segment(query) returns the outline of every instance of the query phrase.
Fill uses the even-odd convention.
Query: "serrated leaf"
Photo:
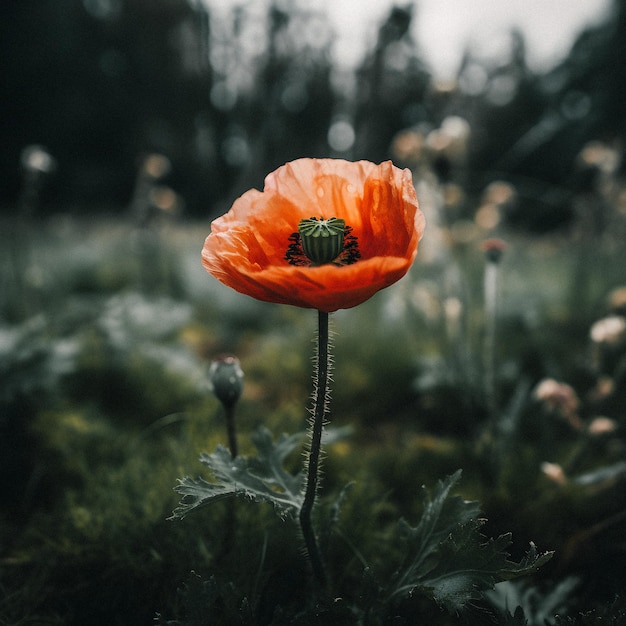
[[[492,589],[497,582],[532,573],[551,558],[552,553],[538,554],[533,544],[519,564],[508,560],[507,549],[511,543],[510,533],[486,541],[479,531],[483,523],[481,520],[473,520],[468,523],[458,526],[440,546],[437,564],[420,583],[420,587],[428,589],[439,603],[452,612],[457,612],[469,601],[480,597],[481,592]]]
[[[507,561],[508,565],[507,570],[501,572],[502,580],[510,580],[515,578],[533,573],[551,559],[554,554],[554,550],[543,553],[539,553],[534,543],[530,541],[530,548],[522,560],[518,563]]]
[[[282,433],[274,443],[270,431],[262,427],[252,434],[252,440],[259,453],[258,457],[249,457],[248,462],[251,475],[260,478],[264,484],[273,488],[273,495],[278,491],[287,495],[289,500],[296,504],[299,511],[302,499],[301,494],[303,486],[303,475],[300,471],[294,475],[284,470],[283,465],[285,460],[300,444],[303,438],[302,433],[289,436]]]
[[[479,513],[479,506],[477,502],[466,501],[457,496],[450,497],[449,493],[461,477],[461,469],[454,474],[439,482],[434,496],[432,500],[427,495],[422,516],[419,523],[416,527],[412,527],[403,519],[399,519],[399,529],[401,538],[408,544],[406,549],[407,559],[398,572],[394,591],[392,595],[403,594],[407,589],[415,586],[412,582],[424,576],[430,568],[430,558],[438,548],[440,544],[452,531],[459,524],[466,522],[476,517]]]
[[[406,521],[400,520],[401,536],[407,544],[408,557],[397,576],[391,597],[408,596],[416,590],[426,591],[438,602],[452,612],[457,612],[470,600],[478,598],[481,592],[491,588],[498,582],[533,572],[551,558],[552,553],[538,554],[534,545],[519,563],[509,562],[506,550],[511,542],[510,533],[488,541],[479,531],[485,521],[478,519],[479,508],[477,502],[470,502],[448,495],[460,476],[460,470],[439,484],[434,499],[427,502],[419,524],[412,528]]]
[[[229,497],[241,495],[257,501],[271,502],[281,516],[297,515],[302,504],[303,473],[291,474],[283,468],[283,463],[288,455],[298,447],[303,439],[301,434],[288,436],[284,433],[274,442],[270,432],[262,427],[251,436],[259,455],[252,457],[239,456],[233,459],[229,450],[219,444],[212,454],[203,453],[200,457],[200,461],[212,470],[216,482],[209,482],[202,478],[184,477],[174,489],[183,496],[179,505],[174,511],[171,518],[182,518],[191,511],[207,504]]]
[[[623,626],[626,622],[626,598],[617,595],[613,601],[599,606],[592,610],[584,613],[579,613],[575,616],[555,616],[555,626]]]

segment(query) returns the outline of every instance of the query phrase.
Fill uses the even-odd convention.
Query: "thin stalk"
[[[226,529],[222,543],[222,548],[218,556],[219,560],[231,553],[233,545],[235,541],[235,525],[237,518],[235,511],[236,502],[232,497],[228,502],[228,507],[226,510],[226,518],[224,524]],[[234,460],[239,454],[239,447],[237,444],[237,429],[235,423],[235,409],[237,402],[222,402],[226,416],[226,431],[228,438],[228,448],[230,451],[230,455]]]
[[[222,548],[218,556],[218,561],[230,553],[234,542],[235,533],[236,515],[235,509],[236,503],[234,499],[229,499],[228,506],[226,513],[225,526],[226,530],[222,544]],[[236,402],[230,403],[223,403],[225,411],[228,444],[232,459],[235,459],[238,455],[238,446],[235,421],[235,410]]]
[[[326,586],[326,577],[311,520],[311,515],[315,500],[319,480],[321,443],[323,428],[328,410],[329,362],[329,313],[318,311],[318,329],[316,363],[316,377],[314,395],[314,405],[310,421],[310,444],[307,468],[307,480],[305,488],[303,503],[299,514],[299,520],[306,548],[311,564],[315,578],[322,589]]]
[[[238,446],[236,429],[235,418],[235,409],[236,403],[224,404],[225,412],[228,443],[232,458],[238,457]]]
[[[495,381],[496,373],[496,339],[497,305],[498,275],[499,268],[497,263],[488,261],[486,264],[484,281],[485,317],[484,362],[485,369],[484,373],[485,393],[493,437],[496,436],[498,412]]]

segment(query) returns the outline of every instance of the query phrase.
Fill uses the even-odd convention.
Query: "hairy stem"
[[[326,586],[326,578],[319,551],[318,545],[312,525],[311,515],[316,496],[319,477],[321,444],[323,428],[327,411],[327,398],[329,378],[329,334],[328,323],[329,313],[318,311],[318,332],[316,362],[316,371],[317,377],[315,389],[314,405],[310,422],[310,445],[307,469],[307,479],[303,502],[299,515],[300,525],[315,578],[322,589]]]

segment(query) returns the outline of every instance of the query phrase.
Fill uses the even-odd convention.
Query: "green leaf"
[[[575,616],[555,616],[555,622],[556,626],[623,626],[626,622],[626,599],[617,595],[613,601],[599,606],[592,610],[581,613]]]
[[[605,466],[595,470],[579,475],[576,477],[572,478],[572,482],[579,485],[586,486],[593,486],[605,483],[610,483],[613,481],[626,475],[626,462],[622,461],[609,466]]]
[[[328,509],[327,514],[321,526],[319,533],[319,540],[320,548],[323,553],[327,551],[331,536],[337,525],[338,525],[342,506],[349,492],[355,484],[353,483],[347,483]]]
[[[182,518],[191,511],[207,504],[229,497],[241,495],[256,501],[264,501],[273,504],[280,516],[296,516],[301,507],[304,476],[301,471],[294,475],[287,472],[283,467],[286,457],[298,447],[302,440],[302,434],[290,435],[283,434],[274,442],[271,433],[262,427],[251,436],[259,455],[252,457],[237,456],[234,460],[228,450],[219,444],[212,454],[203,453],[199,460],[211,469],[217,482],[209,482],[200,477],[195,479],[184,477],[174,489],[183,496],[179,505],[174,511],[170,519]]]
[[[452,531],[455,527],[476,517],[479,513],[479,506],[477,502],[466,501],[457,496],[450,497],[450,492],[460,478],[462,470],[459,470],[444,480],[438,482],[436,493],[431,501],[427,495],[424,505],[424,510],[419,524],[413,528],[403,519],[399,519],[399,529],[402,540],[407,543],[407,559],[396,574],[396,582],[392,595],[403,594],[415,586],[415,581],[420,579],[433,565],[431,561],[440,544]]]
[[[572,576],[541,590],[527,581],[504,581],[496,585],[494,589],[486,592],[485,596],[501,615],[506,616],[511,608],[516,607],[526,616],[531,624],[553,624],[555,615],[566,611],[571,604],[573,593],[580,581]]]
[[[433,501],[427,501],[419,524],[413,528],[405,520],[400,520],[401,536],[407,544],[406,549],[409,556],[397,575],[391,597],[407,597],[417,590],[427,592],[439,603],[452,612],[456,612],[471,600],[479,598],[482,591],[493,588],[495,583],[533,572],[551,558],[552,553],[538,554],[533,544],[524,559],[517,563],[509,561],[506,551],[511,542],[510,533],[488,541],[479,531],[485,521],[478,518],[479,509],[477,502],[470,502],[448,495],[460,476],[460,470],[439,484]]]
[[[480,520],[473,520],[465,524],[458,526],[439,547],[437,565],[419,582],[419,587],[429,590],[437,601],[451,612],[459,611],[468,601],[480,598],[482,592],[493,588],[497,582],[532,573],[551,558],[552,553],[538,554],[533,544],[524,558],[518,563],[510,562],[506,550],[512,542],[510,533],[486,541],[479,531],[484,522]]]

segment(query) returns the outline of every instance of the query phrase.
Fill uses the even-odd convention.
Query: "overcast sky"
[[[305,7],[312,9],[318,7],[329,15],[337,36],[334,46],[335,61],[348,68],[355,67],[375,39],[378,27],[393,5],[405,6],[412,4],[416,6],[413,33],[430,68],[438,78],[451,78],[456,72],[464,48],[469,43],[480,47],[481,52],[498,54],[504,36],[513,26],[520,26],[525,36],[529,63],[533,69],[544,70],[554,65],[565,56],[578,33],[587,25],[602,21],[613,4],[611,0],[284,0],[288,2],[302,2]],[[245,5],[260,13],[269,0],[196,0],[218,10],[228,9],[232,5]]]
[[[502,38],[513,26],[519,26],[525,35],[529,64],[535,69],[544,69],[553,65],[566,55],[577,34],[587,25],[601,21],[607,14],[613,3],[609,0],[417,0],[413,34],[430,66],[438,77],[447,78],[455,74],[464,47],[470,41],[484,52],[497,51]],[[368,42],[374,37],[379,23],[394,3],[390,0],[311,0],[310,6],[324,6],[337,30],[336,56],[352,65],[361,58]],[[411,2],[396,1],[397,5],[403,6]]]

